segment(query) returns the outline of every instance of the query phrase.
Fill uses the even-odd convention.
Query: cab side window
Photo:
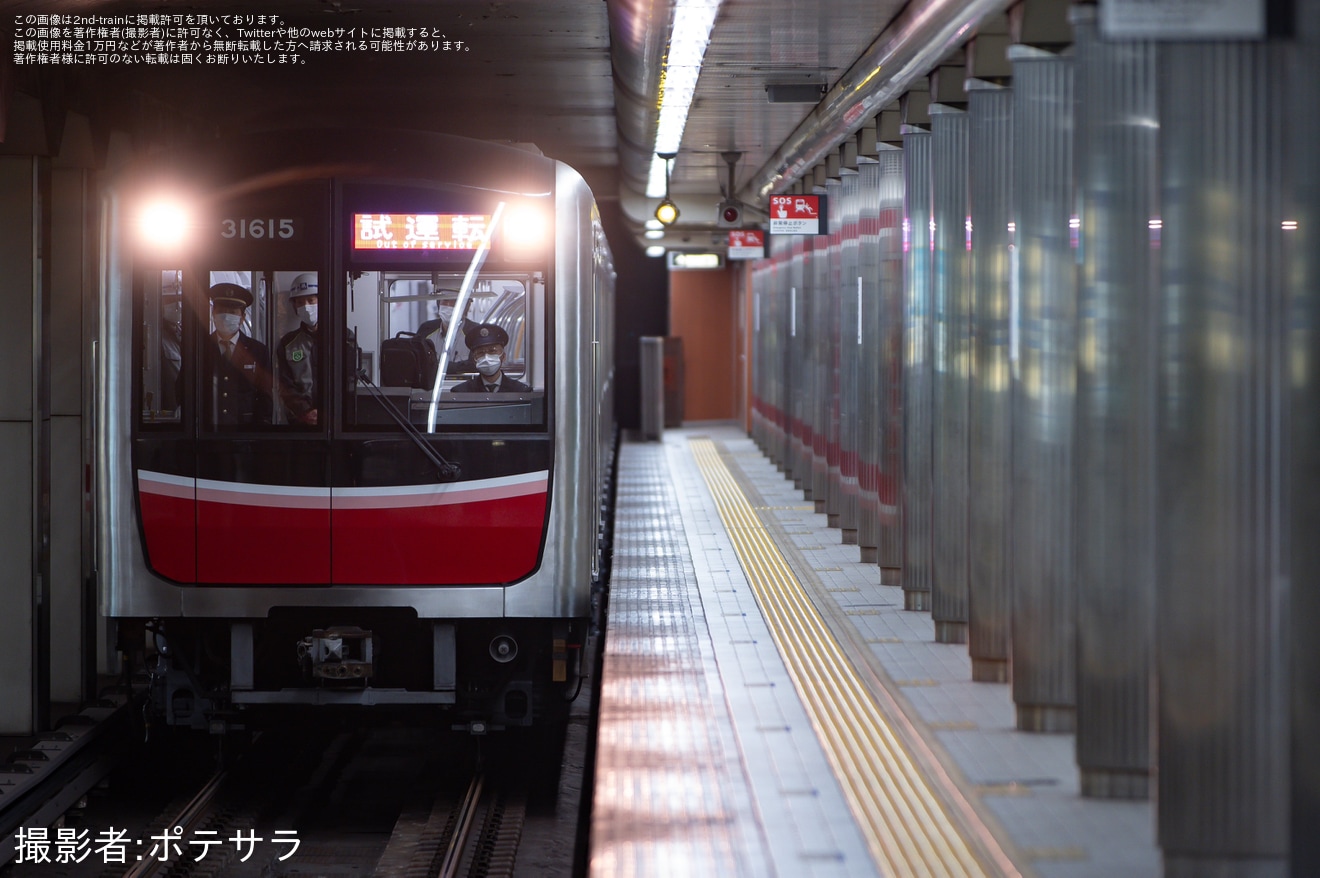
[[[139,375],[140,387],[140,416],[143,424],[179,424],[181,416],[182,314],[183,272],[177,268],[148,272],[142,291],[142,312],[140,324],[143,334],[142,350],[143,354]]]

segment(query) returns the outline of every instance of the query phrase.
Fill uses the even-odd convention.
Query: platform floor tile
[[[966,645],[936,643],[930,613],[904,611],[902,589],[879,584],[879,567],[861,563],[858,547],[840,544],[838,529],[828,529],[826,514],[817,512],[740,429],[705,426],[690,430],[717,440],[757,497],[752,501],[774,511],[772,518],[785,535],[780,545],[824,617],[837,624],[836,637],[865,646],[858,653],[907,716],[922,731],[940,762],[986,820],[1021,875],[1042,878],[1109,878],[1116,875],[1158,878],[1162,865],[1155,839],[1153,805],[1148,801],[1097,800],[1080,797],[1074,735],[1018,732],[1009,685],[973,682]]]
[[[1151,802],[1083,799],[1079,794],[1073,735],[1018,732],[1008,684],[973,683],[966,645],[936,643],[930,613],[904,611],[901,589],[881,584],[878,566],[860,563],[859,547],[847,543],[738,428],[724,423],[667,430],[662,442],[624,444],[621,459],[614,567],[604,673],[591,868],[594,876],[635,875],[867,876],[879,874],[782,659],[690,448],[693,438],[710,438],[848,657],[884,691],[876,696],[919,736],[937,770],[963,799],[1000,856],[986,871],[1032,878],[1155,878],[1161,874]]]

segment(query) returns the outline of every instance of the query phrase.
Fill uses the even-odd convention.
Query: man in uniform
[[[269,352],[265,345],[240,332],[244,314],[253,301],[252,292],[235,283],[217,283],[209,289],[214,330],[204,345],[204,392],[209,393],[208,415],[210,424],[216,427],[241,427],[267,425],[271,424],[271,377]]]
[[[304,273],[295,277],[288,290],[289,301],[300,321],[299,327],[283,336],[277,348],[277,359],[280,381],[280,395],[290,423],[313,427],[318,426],[320,402],[318,382],[319,342],[319,314],[318,281],[316,273]]]
[[[464,337],[478,375],[454,386],[452,392],[469,393],[527,392],[532,389],[526,384],[503,374],[502,370],[506,356],[505,350],[508,343],[508,335],[499,325],[482,323],[472,326],[465,331]]]

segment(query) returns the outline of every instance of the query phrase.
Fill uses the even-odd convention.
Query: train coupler
[[[316,679],[334,682],[356,682],[366,684],[373,674],[373,633],[355,626],[345,626],[325,629],[316,629],[297,643],[297,652],[300,663],[309,668],[311,676]]]

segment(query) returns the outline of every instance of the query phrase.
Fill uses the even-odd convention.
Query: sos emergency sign
[[[771,234],[822,234],[826,231],[821,220],[822,210],[821,195],[771,195],[770,200],[770,223],[769,230]]]
[[[731,260],[742,259],[759,259],[764,257],[764,233],[759,230],[730,230],[728,234],[727,258]]]

